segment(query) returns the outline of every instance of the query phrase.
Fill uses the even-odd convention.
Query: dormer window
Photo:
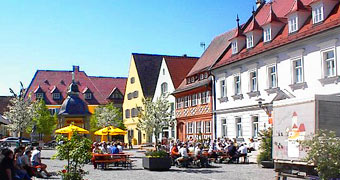
[[[204,78],[204,74],[200,74],[200,80],[203,80]]]
[[[323,21],[324,19],[324,8],[322,3],[321,3],[317,5],[312,8],[313,9],[312,12],[313,24],[315,24]]]
[[[237,41],[233,41],[231,45],[232,47],[232,54],[236,54],[238,52]]]
[[[289,29],[289,33],[292,33],[297,31],[298,29],[298,16],[296,15],[291,17],[290,16],[288,23]]]
[[[264,30],[264,42],[268,42],[272,40],[271,37],[271,27],[269,26],[270,27],[266,27]]]
[[[53,92],[52,97],[54,100],[59,100],[60,98],[60,93],[54,93]]]
[[[248,49],[253,47],[253,36],[254,35],[250,34],[246,36],[248,37],[246,39],[247,43],[247,49]]]
[[[85,99],[88,100],[92,99],[92,93],[85,93],[84,96]]]
[[[206,80],[208,78],[208,74],[209,73],[205,72],[204,77]]]
[[[42,93],[36,93],[35,96],[36,94],[36,99],[43,99],[44,98],[44,94]]]
[[[195,80],[195,78],[193,77],[191,77],[191,82],[194,82]]]

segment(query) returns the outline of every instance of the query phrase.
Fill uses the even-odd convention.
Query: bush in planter
[[[146,157],[157,158],[164,158],[169,157],[168,153],[166,151],[162,150],[157,150],[159,151],[148,151],[145,153]]]
[[[322,180],[329,180],[333,178],[340,178],[340,138],[336,136],[335,132],[331,131],[324,130],[320,130],[309,140],[302,141],[302,145],[307,151],[307,155],[305,159],[309,163],[314,164],[319,175]]]
[[[259,136],[261,140],[259,148],[260,152],[257,157],[257,163],[259,164],[263,161],[272,161],[272,128],[268,128],[267,130],[263,130],[259,132]]]
[[[82,180],[85,173],[82,169],[83,165],[91,159],[92,155],[91,150],[90,152],[91,146],[91,141],[88,139],[74,132],[72,137],[69,141],[67,138],[60,135],[57,136],[56,141],[58,144],[56,148],[57,149],[57,153],[52,157],[55,158],[53,159],[58,158],[62,160],[67,160],[67,165],[65,166],[65,170],[62,171],[61,175],[64,180]]]

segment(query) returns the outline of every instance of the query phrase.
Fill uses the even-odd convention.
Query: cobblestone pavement
[[[237,180],[273,180],[275,175],[273,169],[265,169],[261,168],[256,164],[213,164],[213,168],[183,168],[171,167],[170,171],[160,172],[156,172],[152,171],[144,170],[142,166],[142,158],[143,154],[135,151],[129,151],[135,155],[132,159],[137,160],[133,162],[133,166],[132,170],[128,169],[120,168],[114,168],[107,170],[93,169],[93,165],[85,165],[84,170],[90,172],[84,179],[95,180],[124,179],[149,180],[186,180],[190,179],[201,180],[212,180],[216,179]],[[48,164],[48,171],[55,172],[61,170],[66,163],[65,161],[56,160],[52,160],[48,159],[56,152],[53,150],[42,150],[43,163]],[[49,179],[60,179],[60,176],[53,176]]]

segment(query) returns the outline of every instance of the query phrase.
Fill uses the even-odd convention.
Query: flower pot
[[[147,169],[153,171],[165,171],[170,169],[171,167],[171,158],[169,157],[161,157],[163,158],[157,157],[143,157],[143,159],[142,160],[144,169]]]
[[[272,161],[261,161],[261,163],[259,164],[261,164],[263,168],[274,168],[274,162]]]

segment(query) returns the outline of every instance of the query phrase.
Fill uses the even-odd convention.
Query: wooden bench
[[[106,168],[109,164],[116,163],[120,163],[123,167],[128,168],[132,168],[132,163],[133,161],[129,159],[129,155],[127,154],[93,154],[94,163],[100,164],[104,163],[103,169],[104,168]],[[98,158],[101,157],[100,159]]]

